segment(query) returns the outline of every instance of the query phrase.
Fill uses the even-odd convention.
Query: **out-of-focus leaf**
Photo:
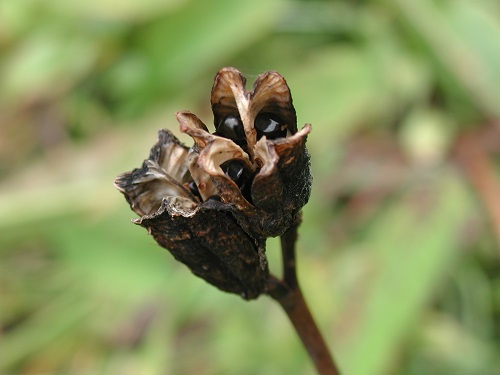
[[[386,374],[397,355],[399,346],[418,317],[426,303],[433,294],[436,285],[453,264],[454,258],[458,256],[461,229],[470,206],[469,198],[456,177],[448,171],[443,171],[442,175],[423,189],[429,189],[428,193],[421,192],[392,205],[374,224],[363,242],[372,257],[365,276],[372,280],[364,285],[369,288],[365,293],[361,293],[363,300],[353,301],[350,314],[354,314],[357,321],[346,348],[340,348],[341,363],[345,364],[346,373],[359,375],[370,374]],[[422,199],[432,199],[428,203]]]
[[[318,171],[331,171],[334,158],[339,147],[337,146],[349,133],[370,125],[381,128],[387,125],[386,118],[392,116],[410,103],[420,99],[427,90],[430,84],[426,70],[419,64],[409,59],[404,53],[398,54],[396,50],[385,51],[376,45],[371,48],[323,48],[321,52],[310,56],[307,70],[301,69],[288,80],[291,87],[296,88],[293,93],[298,115],[299,124],[307,122],[313,124],[313,131],[309,137],[311,151],[314,161],[313,167]]]
[[[81,300],[76,292],[72,290],[68,290],[55,300],[48,303],[44,306],[43,310],[37,313],[20,327],[8,334],[3,335],[2,340],[2,354],[0,357],[0,369],[4,370],[23,361],[28,356],[33,355],[51,343],[56,339],[63,335],[67,335],[76,326],[91,313],[93,307],[88,300]],[[59,315],[61,311],[65,311],[63,315]],[[58,316],[58,319],[54,319],[54,315]]]
[[[226,60],[237,51],[247,46],[270,31],[283,3],[279,1],[270,3],[259,0],[251,2],[236,2],[228,0],[210,0],[202,2],[192,1],[175,11],[161,16],[150,23],[135,37],[136,47],[131,55],[127,56],[112,67],[107,76],[110,87],[123,88],[120,83],[128,69],[140,69],[131,73],[140,76],[137,86],[131,85],[128,92],[114,90],[113,94],[121,105],[122,111],[133,112],[142,110],[167,94],[185,87],[201,76],[199,72],[216,71],[220,68],[217,62]]]
[[[31,99],[41,96],[51,96],[63,93],[89,71],[97,56],[96,45],[90,40],[77,35],[62,35],[50,31],[46,32],[39,32],[26,39],[6,58],[0,71],[3,79],[0,89],[0,97],[8,100],[24,98]]]
[[[446,314],[431,314],[423,319],[422,328],[418,337],[418,345],[421,352],[412,356],[407,367],[409,375],[417,375],[427,373],[437,373],[445,375],[473,375],[480,374],[495,375],[500,364],[500,358],[498,351],[493,342],[478,340],[472,332],[465,330],[463,326]]]
[[[500,44],[496,41],[500,40],[500,25],[492,13],[487,11],[479,2],[461,0],[442,2],[438,5],[436,1],[430,0],[413,1],[397,0],[391,0],[407,21],[429,48],[431,52],[446,69],[441,73],[449,73],[458,81],[476,107],[491,115],[500,116],[500,88],[498,84],[500,80]]]
[[[307,71],[302,70],[291,78],[289,83],[292,88],[297,88],[293,92],[294,100],[299,118],[299,123],[310,122],[321,132],[322,146],[327,148],[329,142],[325,142],[326,139],[337,140],[354,126],[362,118],[368,118],[377,111],[377,104],[372,101],[377,95],[376,90],[380,83],[376,68],[371,61],[367,61],[363,51],[349,48],[326,49],[310,58]],[[312,140],[314,143],[314,135],[311,135]]]
[[[91,19],[130,21],[140,21],[154,16],[158,14],[171,11],[185,4],[188,0],[144,0],[140,2],[132,0],[91,0],[85,1],[69,2],[62,0],[50,0],[46,4],[65,17],[83,17]]]

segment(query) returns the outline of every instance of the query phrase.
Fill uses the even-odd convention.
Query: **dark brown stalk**
[[[301,291],[296,272],[296,266],[295,245],[297,238],[297,231],[300,219],[281,236],[281,241],[283,260],[283,280],[280,280],[273,276],[270,277],[268,285],[268,294],[280,304],[285,311],[314,363],[319,375],[339,375],[340,373],[316,324]]]

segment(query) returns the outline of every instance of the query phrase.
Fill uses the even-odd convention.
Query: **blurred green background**
[[[195,277],[149,237],[144,229],[129,223],[134,214],[112,184],[116,175],[139,166],[155,141],[159,127],[178,131],[174,111],[188,109],[211,125],[209,97],[214,74],[223,66],[237,66],[251,81],[265,70],[279,70],[291,87],[299,122],[314,125],[308,141],[315,179],[310,203],[306,206],[298,244],[299,276],[312,310],[345,375],[420,374],[487,375],[500,373],[500,196],[496,174],[500,137],[500,3],[496,0],[339,0],[335,1],[125,0],[0,0],[0,374],[244,374],[314,374],[314,370],[285,315],[271,299],[264,297],[248,303],[236,296],[224,294]],[[269,240],[268,251],[272,270],[280,274],[278,240]]]

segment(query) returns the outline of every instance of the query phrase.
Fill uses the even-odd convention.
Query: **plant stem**
[[[340,373],[316,324],[301,291],[296,272],[296,266],[295,245],[297,238],[297,230],[300,223],[300,219],[281,236],[281,241],[283,261],[283,280],[280,280],[273,276],[270,277],[268,285],[268,294],[280,304],[288,316],[320,375],[339,375]]]

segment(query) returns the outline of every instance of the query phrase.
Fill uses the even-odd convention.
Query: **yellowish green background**
[[[19,375],[103,375],[236,374],[245,375],[314,374],[314,368],[284,314],[269,297],[250,302],[219,291],[195,277],[149,237],[144,229],[129,223],[134,214],[112,183],[116,175],[139,166],[156,140],[157,129],[167,128],[179,134],[174,112],[189,109],[212,126],[209,98],[213,77],[222,66],[236,66],[251,81],[264,70],[279,70],[291,88],[299,122],[314,126],[308,141],[314,176],[312,199],[305,208],[298,246],[299,275],[312,310],[345,375],[500,375],[500,252],[489,212],[455,156],[457,138],[498,125],[500,114],[500,3],[496,0],[339,0],[335,1],[127,0],[0,0],[0,374]],[[272,270],[280,274],[278,241],[269,240],[268,251]],[[496,174],[495,154],[489,155],[490,174]],[[500,139],[488,139],[495,146]]]

